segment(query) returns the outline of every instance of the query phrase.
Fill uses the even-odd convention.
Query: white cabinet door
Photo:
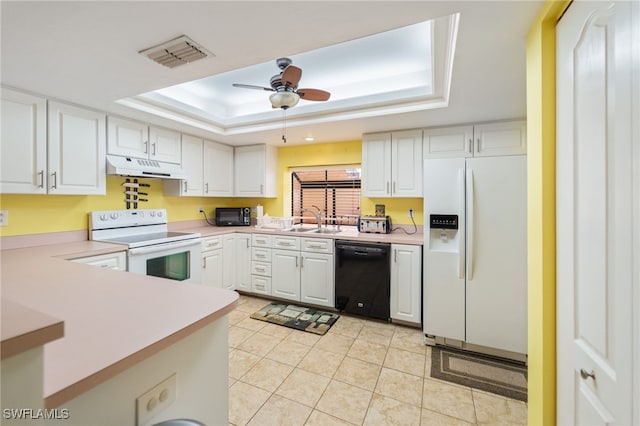
[[[469,157],[473,156],[473,126],[460,126],[424,129],[423,134],[423,148],[424,158],[454,158]]]
[[[169,163],[181,164],[181,136],[180,132],[168,129],[151,126],[149,128],[149,139],[150,143],[149,150],[149,159]]]
[[[180,195],[193,196],[203,196],[203,139],[188,135],[182,135],[182,166],[188,177],[188,178],[180,181],[176,181],[173,185],[180,185]],[[169,186],[170,182],[165,182],[165,187]]]
[[[89,265],[107,269],[112,269],[126,271],[127,269],[126,256],[126,252],[119,252],[117,253],[111,253],[102,255],[90,256],[81,258],[73,259],[73,262],[88,264]]]
[[[391,196],[391,133],[385,133],[383,134],[377,134],[363,135],[362,148],[362,195],[368,197],[387,197]]]
[[[240,234],[236,234],[235,247],[236,249],[235,256],[236,289],[242,291],[251,292],[251,259],[252,255],[251,242],[251,234],[238,233]]]
[[[107,133],[108,145],[107,150],[109,154],[122,156],[144,158],[148,158],[149,146],[149,140],[148,125],[144,123],[117,117],[109,116]]]
[[[518,155],[526,154],[526,120],[514,120],[465,126],[460,126],[424,129],[423,138],[423,146],[424,158],[453,158],[472,157]]]
[[[1,112],[0,167],[0,193],[20,193],[43,194],[47,192],[47,178],[46,99],[3,88],[2,93]]]
[[[301,255],[301,265],[300,272],[301,282],[300,286],[301,290],[301,301],[320,306],[334,307],[334,263],[332,254],[310,253],[304,251]]]
[[[229,234],[222,237],[223,253],[223,272],[222,283],[224,288],[232,290],[236,288],[236,247],[235,243],[236,239],[236,234]]]
[[[300,301],[300,251],[288,250],[272,249],[272,296],[295,301]]]
[[[228,197],[233,196],[234,164],[234,154],[233,147],[210,141],[205,140],[203,152],[204,164],[204,195],[213,197],[218,196]]]
[[[422,277],[422,265],[421,246],[393,244],[392,249],[391,269],[390,296],[390,318],[418,324],[421,324]]]
[[[48,110],[48,150],[49,194],[91,194],[102,195],[106,194],[106,116],[102,113],[56,102],[49,101]]]
[[[202,284],[213,287],[219,288],[223,288],[223,249],[218,249],[205,252],[203,252],[202,265],[203,269],[202,278]]]
[[[276,181],[277,151],[276,147],[265,145],[235,147],[234,182],[235,188],[234,195],[244,197],[277,197]]]
[[[422,197],[422,175],[423,149],[422,130],[410,130],[412,131],[393,132],[391,136],[391,172],[392,176],[391,181],[391,195],[395,197]]]
[[[526,121],[523,120],[519,121],[511,121],[483,124],[474,126],[474,157],[485,156],[520,155],[526,154]]]

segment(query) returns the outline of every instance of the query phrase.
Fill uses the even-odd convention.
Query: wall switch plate
[[[176,394],[176,374],[173,374],[136,399],[136,425],[141,426],[145,424],[152,418],[169,406],[174,402]]]
[[[8,226],[8,214],[9,214],[8,210],[0,210],[0,226]]]

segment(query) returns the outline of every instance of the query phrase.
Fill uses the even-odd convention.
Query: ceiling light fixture
[[[273,108],[280,108],[285,110],[296,105],[300,98],[298,94],[287,90],[279,91],[272,94],[269,98]]]

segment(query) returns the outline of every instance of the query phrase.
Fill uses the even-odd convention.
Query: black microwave
[[[251,207],[226,207],[224,208],[215,208],[215,222],[217,226],[250,226],[251,222],[250,211],[251,213]]]

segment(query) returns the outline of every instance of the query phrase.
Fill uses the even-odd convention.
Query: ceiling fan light
[[[286,109],[294,106],[298,103],[299,99],[299,95],[293,92],[287,91],[280,91],[272,94],[269,98],[273,107],[278,108]]]

